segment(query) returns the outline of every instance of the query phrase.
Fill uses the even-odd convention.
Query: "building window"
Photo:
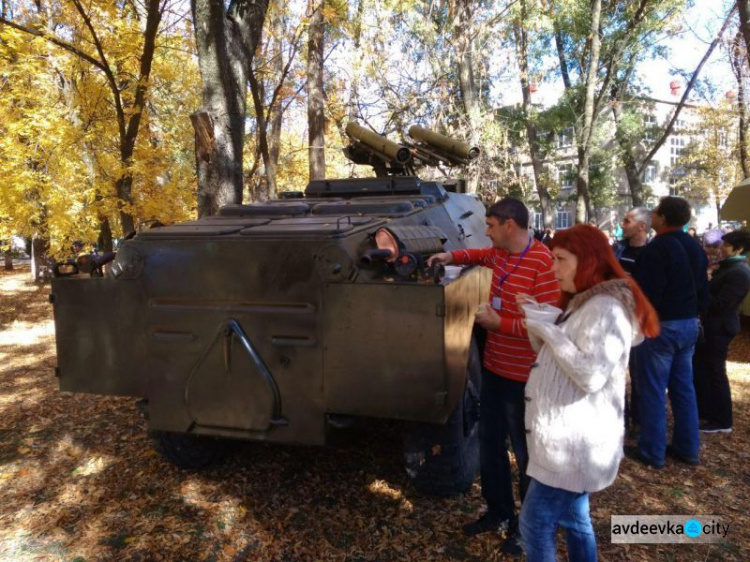
[[[572,127],[569,127],[561,131],[557,132],[557,148],[563,148],[573,146],[573,138],[574,132]]]
[[[538,211],[535,211],[532,216],[532,223],[531,225],[533,229],[538,230],[542,230],[544,225],[542,212]]]
[[[671,166],[675,166],[686,145],[686,141],[685,137],[677,136],[671,136],[670,139],[670,162]]]
[[[669,192],[670,196],[680,196],[680,189],[679,184],[680,178],[675,176],[671,176],[669,182]]]
[[[644,133],[645,140],[650,142],[654,140],[654,130],[657,126],[657,118],[653,115],[646,115],[644,121],[645,130]]]
[[[565,229],[571,227],[572,223],[572,214],[570,211],[562,210],[557,210],[555,216],[555,229]]]
[[[649,163],[644,171],[643,180],[644,183],[652,183],[656,181],[657,177],[657,163],[654,161],[649,162]]]
[[[566,190],[572,189],[574,184],[575,174],[574,165],[571,163],[558,166],[558,179],[561,189]]]

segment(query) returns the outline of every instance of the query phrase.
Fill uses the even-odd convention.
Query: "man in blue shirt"
[[[663,467],[666,453],[685,463],[696,466],[699,461],[699,424],[696,398],[693,382],[692,359],[700,328],[698,317],[706,309],[708,302],[707,258],[703,250],[682,228],[691,219],[691,207],[685,199],[670,196],[662,198],[652,213],[652,225],[658,234],[641,253],[635,263],[632,274],[657,311],[661,322],[661,332],[658,337],[646,340],[634,350],[639,391],[641,431],[637,449],[625,451],[645,464],[657,468]],[[666,397],[667,391],[672,406],[674,425],[672,444],[669,448],[666,443],[667,428]]]

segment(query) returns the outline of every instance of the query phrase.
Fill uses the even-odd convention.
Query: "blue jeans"
[[[639,452],[643,459],[658,466],[662,466],[665,460],[667,432],[666,394],[668,390],[674,421],[672,444],[675,453],[684,458],[698,460],[700,447],[698,414],[695,390],[693,383],[693,368],[692,361],[699,328],[697,319],[666,320],[661,323],[661,333],[657,338],[647,339],[635,349],[640,405],[641,431],[639,441]]]
[[[556,533],[558,525],[565,528],[569,562],[596,562],[597,558],[596,539],[589,512],[589,493],[579,493],[552,487],[532,479],[521,509],[520,522],[520,531],[527,562],[556,562]]]
[[[518,465],[520,480],[519,487],[522,501],[528,482],[526,471],[528,456],[527,452],[524,417],[525,413],[524,382],[510,380],[483,369],[480,402],[479,438],[480,444],[480,465],[482,494],[487,503],[489,514],[502,520],[515,520],[515,508],[512,485],[512,477],[508,452],[505,437],[509,437]]]

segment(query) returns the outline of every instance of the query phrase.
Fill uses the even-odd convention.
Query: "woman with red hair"
[[[601,231],[589,225],[578,225],[557,233],[550,246],[554,259],[553,271],[562,291],[561,306],[564,310],[555,323],[531,319],[528,313],[525,323],[532,345],[540,351],[526,387],[526,424],[529,458],[527,475],[532,479],[521,509],[520,524],[523,545],[529,562],[556,560],[555,534],[558,526],[565,527],[569,560],[591,562],[597,559],[596,541],[589,513],[589,493],[604,489],[615,480],[623,453],[625,375],[631,346],[659,333],[658,317],[639,287],[623,270]],[[524,296],[518,296],[519,304],[524,304]]]

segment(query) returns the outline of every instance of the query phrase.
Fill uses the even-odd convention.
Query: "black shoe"
[[[701,423],[699,427],[700,432],[707,433],[723,433],[728,434],[732,433],[732,427],[726,427],[714,422],[707,421]]]
[[[486,513],[477,520],[463,526],[463,533],[471,537],[484,533],[494,531],[499,531],[508,526],[508,521],[499,517],[489,513]]]
[[[674,449],[672,445],[668,445],[666,451],[667,455],[683,463],[691,466],[695,466],[699,465],[699,458],[694,458],[688,457],[679,453]]]
[[[509,529],[505,540],[500,549],[502,553],[513,556],[519,556],[523,554],[523,550],[521,542],[521,538],[518,530]]]
[[[658,464],[646,459],[642,456],[640,451],[637,446],[626,445],[623,450],[626,457],[636,461],[646,466],[659,470],[663,468],[663,464]]]

